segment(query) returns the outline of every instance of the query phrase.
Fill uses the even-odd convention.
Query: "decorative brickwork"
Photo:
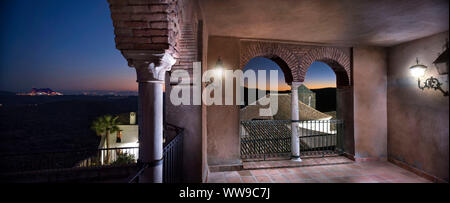
[[[172,71],[181,69],[189,72],[190,78],[187,79],[191,80],[189,84],[192,84],[193,68],[193,62],[197,62],[199,57],[197,53],[198,51],[197,38],[194,24],[184,23],[181,28],[181,34],[179,40],[179,54],[177,58],[177,63],[173,66]],[[171,85],[179,84],[175,83]]]
[[[242,42],[241,47],[240,66],[242,70],[250,60],[255,57],[263,57],[271,59],[278,64],[283,71],[286,79],[287,84],[293,81],[299,81],[298,74],[291,74],[297,72],[296,69],[299,65],[298,57],[288,49],[281,44],[276,43],[256,42],[252,42],[250,43],[246,42]]]
[[[336,74],[337,86],[349,86],[351,79],[351,68],[350,57],[345,54],[340,50],[336,48],[325,47],[321,47],[312,49],[302,56],[300,64],[298,71],[298,75],[300,76],[300,81],[304,81],[305,76],[307,71],[311,64],[315,61],[320,61],[325,63],[329,65],[333,69]]]
[[[120,50],[129,63],[129,65],[134,67],[134,63],[143,61],[148,62],[154,62],[157,66],[160,58],[154,54],[159,54],[168,53],[177,58],[179,54],[179,33],[181,21],[181,1],[175,0],[108,0],[110,7],[114,28],[116,48]]]
[[[320,61],[326,63],[332,68],[336,75],[338,87],[349,86],[351,85],[351,62],[350,56],[343,51],[351,48],[341,48],[327,47],[307,45],[260,41],[252,41],[242,40],[241,45],[240,66],[242,70],[250,60],[255,57],[265,57],[271,59],[279,65],[285,76],[287,83],[296,82],[303,82],[305,79],[306,73],[310,65],[315,61]]]

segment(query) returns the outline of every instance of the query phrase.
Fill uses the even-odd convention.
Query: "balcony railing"
[[[4,155],[0,156],[0,174],[19,174],[24,172],[28,173],[50,171],[56,171],[65,169],[78,168],[107,167],[122,166],[131,165],[135,166],[139,157],[139,147],[126,147],[124,148],[92,149],[80,150],[32,153],[8,155]],[[184,129],[168,124],[166,124],[164,132],[164,139],[167,141],[164,144],[163,181],[169,183],[182,182],[183,140]]]
[[[291,121],[279,120],[253,120],[251,121],[241,121],[241,141],[240,145],[241,153],[241,158],[245,160],[257,160],[262,159],[264,160],[278,158],[288,158],[291,154]],[[300,143],[300,153],[302,157],[306,157],[311,156],[315,157],[319,156],[334,155],[342,153],[342,143],[344,128],[343,121],[339,120],[313,120],[309,121],[299,121],[298,124]]]
[[[182,180],[183,162],[183,145],[184,129],[170,124],[166,124],[165,130],[168,131],[175,132],[175,134],[172,134],[171,141],[166,144],[163,150],[163,183],[181,183],[183,179]],[[139,176],[148,168],[148,164],[140,166],[138,171],[128,183],[139,183]],[[170,135],[166,136],[170,138]]]
[[[15,173],[35,171],[52,170],[71,168],[99,167],[104,166],[113,166],[131,164],[136,163],[138,152],[138,147],[127,147],[125,148],[92,149],[68,151],[47,152],[19,154],[0,157],[0,161],[1,165],[0,169],[0,173]]]

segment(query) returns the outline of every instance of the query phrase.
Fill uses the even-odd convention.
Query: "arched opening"
[[[257,83],[259,81],[249,81],[253,79],[244,80],[245,90],[245,97],[247,100],[246,105],[241,106],[240,113],[240,154],[243,161],[263,158],[267,155],[286,155],[289,157],[291,145],[289,139],[291,135],[290,129],[289,113],[291,112],[290,108],[290,92],[292,80],[292,74],[289,67],[281,58],[275,56],[273,57],[257,57],[253,58],[247,63],[243,69],[244,73],[247,71],[254,71],[256,76],[253,80],[258,80],[260,76],[258,71],[262,70],[266,70],[266,88],[258,86],[258,87],[248,85]],[[269,83],[272,82],[269,73],[272,70],[277,71],[276,83],[278,88],[269,87]],[[250,91],[256,89],[257,95],[255,99],[248,98]],[[268,115],[260,113],[264,109],[269,111]],[[273,102],[272,97],[278,97],[277,102]]]
[[[307,102],[308,97],[313,97],[313,101],[310,106],[320,112],[329,116],[329,118],[321,119],[322,124],[320,124],[319,128],[324,127],[328,129],[332,132],[333,136],[323,135],[316,138],[320,142],[330,142],[333,144],[340,154],[348,153],[352,154],[354,149],[353,128],[353,110],[352,89],[351,89],[349,77],[345,69],[338,63],[332,60],[325,59],[313,61],[305,73],[304,88],[299,89],[299,101]],[[307,132],[301,136],[309,136],[311,135]]]
[[[327,66],[328,73],[332,75],[330,71],[334,72],[335,78],[335,88],[321,91],[326,95],[318,96],[323,98],[318,102],[327,102],[321,105],[320,110],[332,114],[334,120],[335,119],[343,125],[339,135],[341,140],[340,144],[341,154],[344,154],[352,156],[354,152],[353,113],[353,91],[352,84],[351,59],[349,56],[352,52],[345,52],[337,48],[329,48],[325,47],[321,48],[312,49],[302,57],[299,72],[300,81],[308,82],[307,72],[314,71],[312,67],[316,66],[318,64],[323,66]]]
[[[316,61],[312,63],[307,72],[304,81],[303,86],[299,88],[299,101],[300,101],[321,112],[329,115],[336,119],[336,89],[337,85],[336,80],[337,76],[333,70],[330,66],[323,62]]]
[[[269,58],[267,57],[254,57],[247,63],[243,69],[243,72],[250,71],[254,71],[256,78],[244,78],[244,105],[241,105],[241,109],[246,107],[250,104],[254,103],[261,98],[269,94],[280,93],[288,93],[290,90],[290,85],[292,82],[292,75],[290,70],[287,64],[279,57],[274,56]],[[266,87],[258,87],[254,85],[258,85],[259,71],[264,70],[266,74],[265,77],[266,83]],[[270,84],[270,71],[274,71],[272,70],[277,71],[277,87],[275,90]],[[253,91],[256,90],[256,98],[249,97],[249,91]],[[246,119],[240,119],[243,120],[258,120],[262,119],[256,116]]]

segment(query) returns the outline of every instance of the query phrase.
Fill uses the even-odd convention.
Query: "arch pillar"
[[[302,161],[300,157],[300,144],[299,135],[300,137],[298,126],[299,128],[299,111],[298,92],[298,88],[301,86],[302,82],[292,82],[291,87],[291,121],[292,119],[291,126],[291,160],[294,161],[298,161],[298,162]]]
[[[139,182],[150,183],[163,183],[163,96],[163,92],[165,73],[170,70],[176,61],[171,55],[166,52],[165,54],[159,55],[151,61],[141,61],[130,65],[136,68],[138,86],[139,98],[138,102],[139,120],[139,163],[146,164],[147,167],[139,178]]]

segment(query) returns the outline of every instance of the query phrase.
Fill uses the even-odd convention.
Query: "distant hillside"
[[[336,111],[336,88],[324,88],[320,89],[312,89],[310,90],[316,93],[316,109],[322,112],[327,112]]]
[[[100,141],[100,137],[95,135],[95,132],[90,129],[93,120],[100,116],[108,114],[122,116],[121,122],[125,123],[129,122],[129,112],[137,112],[138,108],[138,97],[133,96],[127,97],[87,96],[59,96],[55,97],[27,96],[0,96],[0,103],[4,105],[0,109],[0,133],[1,137],[0,146],[0,155],[5,154],[27,153],[49,151],[79,150],[84,149],[96,149]]]
[[[0,91],[0,96],[8,96],[15,95],[15,93],[6,91]]]
[[[260,98],[264,97],[265,96],[270,93],[276,93],[285,94],[290,93],[290,90],[284,91],[277,91],[263,90],[257,91],[257,96],[256,100],[249,101],[248,98],[248,94],[249,90],[254,91],[259,89],[251,88],[244,87],[244,103],[246,103],[242,106],[240,107],[242,108],[248,105],[249,104],[254,102]]]

